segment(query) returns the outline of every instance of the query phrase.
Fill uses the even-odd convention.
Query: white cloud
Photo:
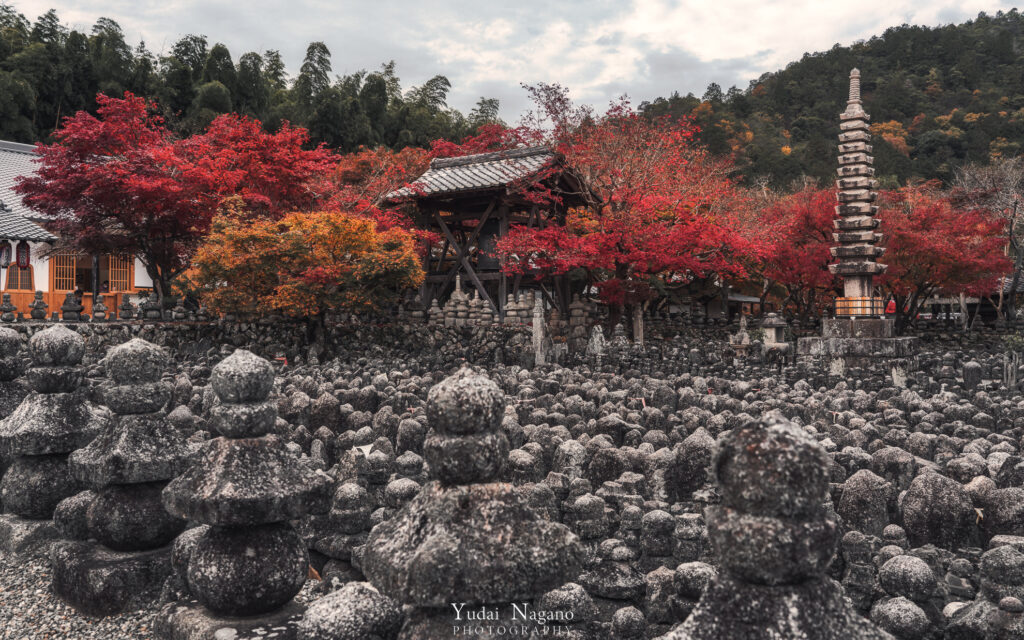
[[[446,74],[454,84],[450,104],[467,111],[481,95],[501,95],[505,118],[512,120],[526,104],[519,83],[558,82],[571,88],[576,98],[600,105],[624,91],[641,100],[678,91],[701,94],[709,81],[745,87],[748,81],[810,53],[871,37],[903,22],[933,26],[1011,7],[1005,0],[863,0],[854,4],[813,0],[525,0],[503,4],[463,0],[434,1],[394,0],[373,3],[329,0],[250,0],[243,6],[223,0],[73,0],[13,0],[12,5],[32,19],[54,5],[64,22],[85,31],[100,15],[116,19],[124,28],[131,44],[143,38],[158,53],[186,33],[205,33],[212,42],[225,42],[236,58],[246,50],[280,49],[290,68],[297,70],[308,41],[323,40],[332,51],[335,73],[347,73],[395,58],[404,85],[417,84],[436,74]]]

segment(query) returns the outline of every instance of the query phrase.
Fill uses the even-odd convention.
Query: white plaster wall
[[[141,261],[136,257],[134,261],[134,286],[137,288],[151,288],[153,284],[152,280],[148,274],[145,267]]]
[[[47,259],[40,256],[52,246],[45,243],[30,243],[31,251],[31,263],[33,267],[33,280],[34,290],[43,291],[45,292],[49,290],[49,264]]]
[[[50,244],[30,242],[30,263],[33,268],[33,282],[34,290],[48,291],[49,278],[48,277],[48,261],[40,255],[50,248]],[[0,290],[5,290],[7,282],[7,268],[0,270]],[[16,250],[17,242],[12,242],[12,248]]]

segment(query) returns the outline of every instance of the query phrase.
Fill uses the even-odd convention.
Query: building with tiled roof
[[[0,238],[9,240],[39,242],[54,242],[58,238],[33,221],[33,212],[24,205],[21,198],[13,191],[18,176],[28,175],[34,172],[35,151],[33,146],[19,143],[0,141]]]
[[[389,194],[390,201],[405,201],[412,205],[410,213],[420,227],[434,232],[442,240],[423,261],[426,275],[420,296],[424,304],[447,299],[458,280],[469,284],[503,317],[506,301],[523,287],[538,290],[555,306],[568,314],[569,292],[564,276],[554,277],[550,290],[528,274],[509,278],[502,272],[500,263],[493,253],[496,242],[514,225],[545,227],[549,224],[563,224],[568,208],[585,205],[593,196],[574,172],[563,164],[562,156],[546,146],[534,146],[458,157],[434,159],[426,172],[410,184]],[[545,191],[554,197],[535,197]]]
[[[492,152],[452,158],[437,158],[431,161],[428,171],[416,180],[412,187],[405,187],[389,194],[389,199],[412,196],[447,196],[503,187],[537,174],[546,166],[556,161],[556,154],[544,145],[506,151]]]
[[[0,141],[0,292],[10,294],[13,304],[27,317],[30,303],[36,291],[40,291],[51,312],[58,311],[67,293],[76,290],[83,292],[83,303],[87,313],[91,312],[92,294],[103,296],[104,302],[109,309],[115,309],[124,295],[138,295],[140,289],[152,288],[152,282],[138,259],[131,256],[89,256],[60,248],[59,237],[46,229],[44,218],[24,205],[22,198],[14,190],[18,177],[32,175],[36,169],[36,151],[32,145]]]

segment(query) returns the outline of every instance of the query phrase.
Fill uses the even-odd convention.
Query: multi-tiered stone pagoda
[[[850,75],[849,97],[846,109],[840,116],[838,187],[837,217],[834,222],[837,232],[832,235],[839,245],[831,249],[832,256],[839,261],[829,266],[831,272],[842,277],[844,282],[844,295],[836,300],[836,315],[842,317],[875,316],[883,313],[882,299],[874,295],[873,276],[883,274],[887,266],[874,260],[886,251],[877,245],[883,235],[876,231],[880,222],[874,216],[878,208],[874,203],[877,198],[877,182],[874,177],[871,137],[869,125],[870,117],[863,109],[860,94],[860,71],[854,68]]]
[[[876,213],[877,185],[874,175],[869,116],[862,107],[859,70],[851,71],[848,105],[840,117],[837,218],[833,221],[837,231],[832,235],[838,244],[830,250],[837,261],[828,268],[843,279],[843,296],[836,300],[835,317],[823,319],[822,337],[799,338],[797,352],[802,361],[817,362],[835,376],[844,376],[849,368],[868,368],[883,361],[892,368],[894,381],[901,385],[907,371],[916,367],[916,338],[896,337],[894,318],[885,318],[883,300],[875,294],[874,276],[885,273],[886,266],[876,261],[886,250],[878,245],[882,238]]]

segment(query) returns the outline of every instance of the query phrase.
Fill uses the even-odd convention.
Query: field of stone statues
[[[172,344],[157,333],[117,344],[58,325],[31,332],[0,328],[0,639],[78,638],[436,640],[451,638],[556,637],[578,640],[791,639],[1007,640],[1024,636],[1024,399],[996,341],[924,340],[916,371],[849,370],[837,376],[810,366],[733,357],[727,341],[695,334],[534,367],[509,355],[507,336],[462,335],[479,349],[457,349],[438,331],[404,343],[349,339],[333,356],[297,364],[252,344],[211,344],[207,349]]]

